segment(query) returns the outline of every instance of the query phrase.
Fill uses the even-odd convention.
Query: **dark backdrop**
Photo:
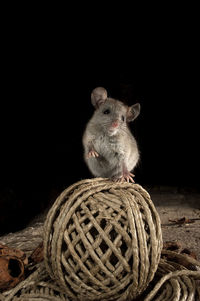
[[[0,173],[1,179],[0,186],[0,232],[14,231],[24,226],[32,217],[41,212],[51,204],[59,193],[69,185],[81,179],[88,178],[90,174],[83,160],[82,135],[86,124],[93,112],[93,108],[90,102],[90,93],[94,87],[103,86],[107,89],[110,96],[126,101],[130,105],[140,101],[141,107],[141,114],[131,125],[131,129],[137,139],[141,155],[141,160],[135,171],[136,177],[136,182],[142,185],[163,185],[198,189],[199,179],[199,115],[197,83],[195,75],[191,73],[190,65],[175,64],[167,61],[158,62],[149,66],[140,66],[136,69],[126,67],[124,71],[101,73],[97,71],[91,73],[71,75],[61,64],[43,64],[42,60],[38,63],[29,59],[21,65],[19,61],[13,60],[5,74],[3,83],[4,87],[4,95],[1,102],[1,119],[0,123],[1,139],[0,161],[1,165]]]

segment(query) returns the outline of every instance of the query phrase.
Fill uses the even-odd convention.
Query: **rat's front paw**
[[[94,158],[99,157],[99,155],[96,151],[93,150],[89,151],[89,153],[87,155],[88,160],[89,158],[94,157]]]

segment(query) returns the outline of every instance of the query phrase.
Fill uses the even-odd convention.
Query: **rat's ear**
[[[101,104],[105,103],[105,102],[107,98],[107,93],[106,89],[105,89],[102,87],[98,87],[94,89],[91,94],[91,101],[93,106],[97,109]]]
[[[130,107],[128,107],[127,114],[127,120],[128,122],[132,121],[137,118],[137,117],[140,113],[140,105],[141,104],[137,103],[135,104]]]

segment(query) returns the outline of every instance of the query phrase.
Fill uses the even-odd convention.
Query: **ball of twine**
[[[139,184],[121,183],[115,183],[105,179],[97,178],[78,182],[68,188],[58,197],[48,214],[44,227],[44,256],[46,268],[52,279],[56,280],[59,286],[65,289],[67,296],[73,300],[131,300],[143,292],[153,278],[159,263],[162,245],[162,236],[159,216],[148,193]]]

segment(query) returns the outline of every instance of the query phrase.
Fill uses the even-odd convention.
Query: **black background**
[[[152,40],[147,42],[140,56],[131,52],[132,60],[124,54],[113,57],[113,65],[101,63],[101,54],[90,59],[89,53],[84,54],[82,43],[73,57],[63,48],[61,44],[54,41],[54,48],[51,43],[44,47],[41,36],[39,42],[35,44],[30,40],[21,47],[20,41],[15,40],[9,45],[3,58],[4,68],[2,74],[2,92],[0,114],[0,137],[1,141],[0,156],[0,233],[17,230],[23,227],[35,216],[50,206],[60,192],[72,183],[91,176],[83,160],[82,136],[87,122],[92,115],[93,109],[90,100],[91,90],[98,86],[106,87],[109,96],[125,101],[129,105],[139,102],[141,106],[141,114],[131,125],[131,129],[138,142],[141,155],[141,160],[135,171],[136,182],[142,185],[158,186],[163,185],[199,190],[199,80],[197,76],[197,63],[195,53],[195,48],[190,42],[190,49],[175,45],[175,39],[169,46],[157,44],[152,50]]]

